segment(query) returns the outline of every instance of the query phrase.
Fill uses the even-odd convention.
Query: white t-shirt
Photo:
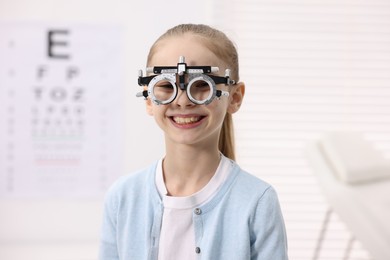
[[[156,171],[156,186],[162,198],[164,208],[161,232],[160,237],[158,259],[161,260],[189,260],[196,259],[196,251],[194,227],[192,218],[193,212],[196,208],[210,200],[217,192],[222,183],[226,180],[231,168],[231,161],[225,157],[221,155],[221,161],[215,173],[206,186],[199,191],[187,197],[179,197],[167,196],[167,190],[164,181],[162,167],[162,158],[158,163]]]

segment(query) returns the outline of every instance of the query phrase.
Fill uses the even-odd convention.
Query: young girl
[[[211,260],[245,260],[249,259],[278,260],[288,259],[285,228],[277,196],[273,188],[268,184],[241,169],[235,161],[232,119],[232,114],[239,110],[245,93],[245,84],[239,81],[238,60],[237,52],[232,42],[220,31],[205,25],[183,24],[170,29],[158,39],[151,48],[147,61],[147,76],[140,74],[138,81],[142,91],[137,95],[145,98],[147,113],[153,117],[165,135],[166,154],[162,159],[147,168],[119,179],[110,189],[106,196],[100,250],[100,260],[127,260],[176,260],[206,259]]]

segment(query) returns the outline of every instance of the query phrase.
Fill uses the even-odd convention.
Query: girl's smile
[[[194,128],[200,125],[206,117],[206,116],[192,114],[189,114],[185,115],[177,115],[168,117],[171,119],[171,120],[174,126],[184,129]]]

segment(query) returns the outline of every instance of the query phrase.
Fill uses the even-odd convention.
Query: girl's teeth
[[[180,117],[173,117],[173,119],[176,123],[181,124],[188,124],[192,123],[197,122],[200,120],[200,117],[184,117],[186,118]]]

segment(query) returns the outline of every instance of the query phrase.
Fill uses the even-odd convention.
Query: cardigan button
[[[199,247],[198,248],[197,246],[195,250],[196,254],[200,254],[201,250]]]
[[[199,208],[195,208],[194,212],[196,215],[200,215],[202,212],[203,211]]]

